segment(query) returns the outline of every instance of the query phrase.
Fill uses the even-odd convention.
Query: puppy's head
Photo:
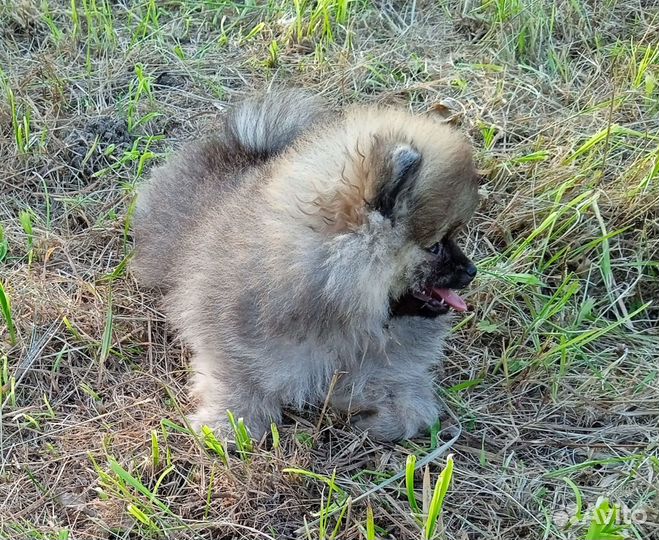
[[[477,269],[456,243],[456,236],[472,216],[478,202],[476,173],[473,166],[470,148],[458,134],[449,130],[438,128],[436,133],[427,133],[431,136],[423,141],[414,135],[406,142],[393,133],[388,137],[375,139],[371,157],[381,163],[371,207],[391,221],[392,227],[401,229],[406,241],[394,263],[400,268],[390,290],[392,316],[415,315],[429,317],[447,313],[450,308],[463,312],[467,306],[455,290],[464,288],[474,279]]]
[[[385,258],[390,270],[378,275],[372,275],[364,287],[385,287],[391,316],[410,316],[433,317],[448,313],[450,309],[463,312],[468,307],[456,291],[469,285],[476,275],[476,268],[456,243],[456,237],[472,216],[478,204],[478,176],[474,167],[471,148],[466,139],[451,127],[428,117],[414,117],[402,112],[377,110],[353,117],[346,136],[357,140],[356,148],[343,171],[341,186],[334,194],[331,203],[322,205],[333,210],[325,221],[338,231],[348,230],[371,237],[375,258]],[[376,232],[372,230],[374,222],[387,224]]]

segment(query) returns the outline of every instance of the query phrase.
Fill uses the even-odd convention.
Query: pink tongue
[[[452,289],[442,288],[433,288],[432,290],[433,296],[437,297],[437,296],[444,300],[445,303],[452,307],[455,311],[462,312],[467,311],[467,306],[463,299],[456,293]]]

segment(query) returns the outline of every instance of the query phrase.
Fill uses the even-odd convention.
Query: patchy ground
[[[482,188],[483,202],[467,241],[467,252],[479,262],[480,276],[468,299],[474,310],[458,321],[439,380],[443,398],[459,420],[463,432],[453,448],[455,471],[434,536],[452,539],[543,539],[652,538],[659,520],[659,4],[642,0],[518,0],[379,2],[336,0],[270,2],[111,0],[5,2],[0,22],[0,306],[8,299],[0,329],[0,539],[233,538],[421,538],[426,516],[412,512],[404,482],[396,482],[363,500],[352,501],[403,468],[408,455],[425,456],[432,447],[430,437],[392,446],[374,445],[330,415],[291,416],[276,442],[270,437],[247,453],[224,456],[213,440],[199,441],[182,426],[186,409],[186,353],[169,332],[154,298],[140,291],[125,266],[131,250],[131,196],[146,171],[176,145],[211,127],[228,103],[270,84],[299,84],[321,93],[334,102],[401,102],[421,111],[448,98],[479,150],[479,160],[487,175]],[[600,496],[623,506],[618,528],[597,534],[591,511]],[[428,471],[431,486],[447,461],[443,454]],[[431,492],[417,472],[416,496]]]

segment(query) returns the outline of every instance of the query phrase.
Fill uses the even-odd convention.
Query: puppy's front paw
[[[432,397],[425,400],[416,397],[407,399],[403,398],[396,398],[387,402],[378,403],[375,407],[352,416],[351,421],[357,428],[368,432],[369,436],[376,440],[391,441],[411,438],[429,429],[439,417],[441,409],[438,403]]]

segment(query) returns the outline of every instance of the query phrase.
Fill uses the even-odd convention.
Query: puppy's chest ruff
[[[376,337],[365,339],[363,343],[353,343],[352,346],[328,345],[331,351],[330,356],[334,356],[337,369],[343,369],[349,371],[363,368],[366,363],[376,364],[383,366],[403,358],[430,365],[437,363],[444,343],[446,334],[450,323],[443,317],[432,319],[428,319],[420,317],[404,317],[387,321],[381,334]]]

